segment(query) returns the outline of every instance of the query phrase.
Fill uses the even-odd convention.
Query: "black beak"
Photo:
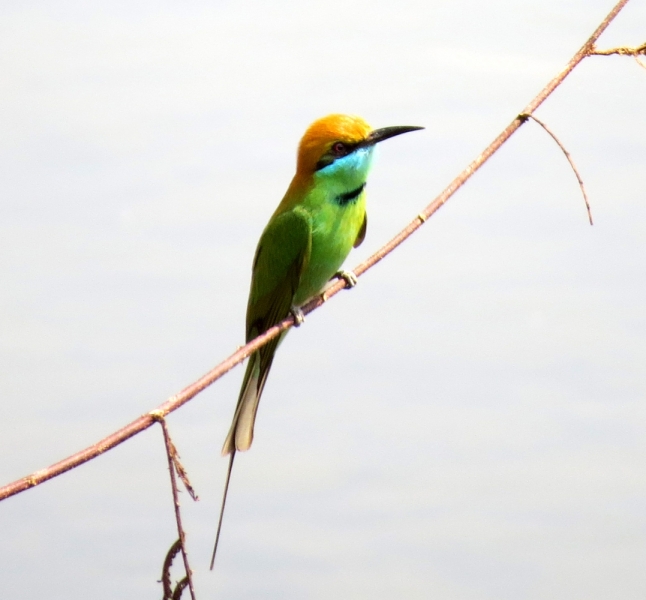
[[[371,146],[390,138],[409,132],[425,129],[424,127],[414,126],[393,126],[373,130],[364,141],[359,144],[361,146]]]

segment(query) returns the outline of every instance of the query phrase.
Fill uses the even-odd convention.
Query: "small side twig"
[[[181,540],[177,539],[171,546],[165,558],[163,565],[162,579],[161,580],[163,587],[163,600],[172,600],[173,595],[173,591],[171,583],[171,579],[170,570],[175,557],[181,550]]]
[[[175,464],[179,464],[175,447],[171,440],[165,420],[162,414],[150,414],[160,423],[163,433],[168,462],[175,512],[180,547],[185,568],[187,581],[192,600],[196,600],[192,577],[192,571],[190,568],[185,542],[185,535],[182,524],[178,491],[175,473],[177,468]],[[189,492],[194,499],[197,499],[187,478],[180,475]],[[186,475],[185,471],[182,466],[182,472]],[[178,599],[182,593],[180,589]],[[175,598],[176,590],[172,597]]]
[[[199,499],[188,477],[187,471],[180,462],[177,450],[168,433],[164,417],[160,416],[158,418],[164,431],[165,439],[168,455],[171,460],[177,474],[180,478],[190,496],[194,501],[198,501]]]
[[[589,55],[600,55],[604,56],[613,55],[628,55],[632,56],[642,54],[646,55],[646,42],[635,48],[627,47],[620,47],[603,50],[600,50],[595,47],[593,47],[589,53]]]
[[[646,69],[646,63],[642,62],[641,58],[638,55],[634,54],[633,57],[639,66],[640,66],[645,69]]]
[[[635,60],[642,68],[646,69],[646,64],[640,59],[640,55],[646,55],[646,42],[634,48],[628,47],[620,47],[603,50],[598,50],[594,46],[588,55],[593,57],[594,55],[601,56],[617,55],[628,56],[632,56]]]
[[[176,583],[174,590],[172,587],[170,571],[173,561],[182,548],[180,539],[177,539],[171,546],[164,560],[162,577],[161,581],[163,586],[163,600],[179,600],[184,590],[187,586],[189,582],[188,576],[186,576]]]
[[[184,577],[183,579],[178,582],[173,593],[171,600],[180,600],[180,599],[185,588],[189,585],[189,581],[188,577]]]
[[[525,119],[531,119],[539,125],[552,137],[564,154],[568,161],[576,177],[583,196],[590,224],[593,225],[593,221],[591,213],[591,209],[582,179],[569,153],[557,137],[544,123],[533,115],[528,113],[521,113],[518,117]]]

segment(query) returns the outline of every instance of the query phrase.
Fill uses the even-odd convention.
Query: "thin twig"
[[[643,54],[641,55],[646,55],[646,42],[635,48],[627,47],[620,47],[603,50],[598,50],[595,46],[589,53],[590,56],[596,55],[600,56],[617,55],[624,55],[633,56]]]
[[[183,579],[178,582],[173,593],[171,600],[180,600],[181,597],[184,590],[189,583],[188,577],[184,577]]]
[[[512,135],[526,120],[517,116],[489,146],[451,182],[452,183],[392,239],[374,254],[353,270],[358,277],[381,260],[403,242],[434,214]],[[0,489],[0,501],[31,488],[95,458],[151,426],[155,420],[151,413],[147,413],[95,444],[53,465],[6,485]],[[197,381],[163,403],[154,412],[164,416],[179,408],[261,347],[294,325],[294,319],[291,315],[239,349]],[[532,114],[589,53],[597,39],[629,0],[620,0],[561,72],[555,77],[548,84],[520,114]],[[315,297],[301,308],[305,315],[317,309],[327,300],[346,287],[345,281],[339,280],[325,291],[325,296]]]
[[[172,457],[173,459],[174,465],[177,473],[184,485],[187,491],[191,497],[194,501],[198,501],[200,499],[197,495],[188,478],[188,474],[179,460],[179,455],[175,452]]]
[[[581,176],[580,175],[570,154],[554,133],[547,127],[545,123],[540,120],[533,115],[529,114],[521,114],[520,117],[528,119],[529,118],[535,121],[539,125],[552,137],[564,154],[568,161],[576,177],[583,196],[590,224],[593,225],[593,221],[591,213],[591,209]]]
[[[598,50],[594,48],[590,51],[589,55],[592,56],[596,55],[601,56],[617,55],[632,56],[640,67],[646,69],[646,64],[640,59],[640,55],[646,55],[646,42],[635,48],[627,47],[620,47],[603,50]]]
[[[181,540],[177,539],[171,546],[165,558],[163,565],[162,579],[161,580],[163,587],[163,600],[171,600],[173,595],[173,589],[172,591],[170,570],[175,557],[181,550]]]
[[[633,55],[633,57],[639,66],[643,67],[642,68],[646,69],[646,63],[643,63],[641,59],[638,55]]]
[[[168,462],[177,527],[182,555],[190,592],[192,600],[196,600],[192,579],[192,572],[189,564],[185,541],[185,534],[182,525],[178,491],[175,474],[175,464],[173,458],[173,454],[177,454],[172,443],[164,417],[156,417],[161,426],[164,438]]]
[[[171,458],[177,474],[180,478],[190,496],[195,501],[200,500],[190,482],[190,481],[186,470],[181,463],[179,459],[179,454],[169,435],[164,438],[167,442],[167,448],[169,449]],[[163,425],[163,427],[166,427],[164,417],[160,415],[158,419]]]

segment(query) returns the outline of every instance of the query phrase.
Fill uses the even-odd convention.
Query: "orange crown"
[[[365,139],[372,129],[364,120],[357,116],[338,114],[332,114],[317,120],[310,125],[303,136],[299,145],[297,165],[297,174],[302,176],[309,175],[315,171],[317,163],[324,154],[329,151],[332,145],[338,141],[348,144],[355,144]]]

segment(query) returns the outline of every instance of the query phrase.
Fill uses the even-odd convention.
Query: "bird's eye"
[[[341,142],[338,142],[334,143],[331,149],[333,154],[336,156],[343,156],[348,153],[347,152],[347,148],[345,144]]]

